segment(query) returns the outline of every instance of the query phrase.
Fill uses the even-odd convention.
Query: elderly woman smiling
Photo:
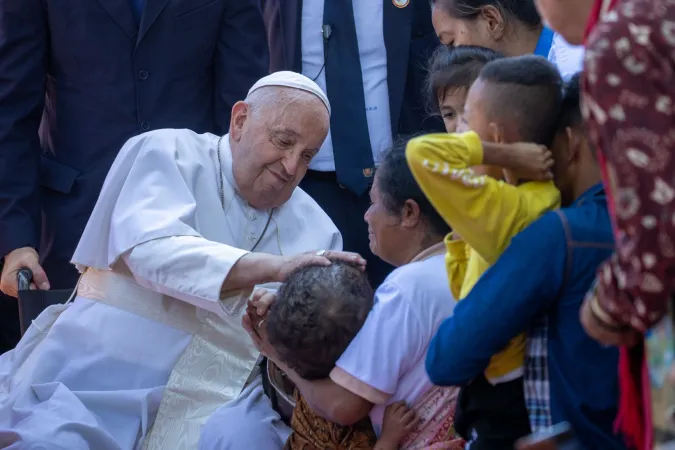
[[[457,389],[433,387],[425,371],[424,360],[429,342],[442,321],[453,313],[455,302],[449,288],[445,271],[443,238],[450,230],[428,201],[417,185],[407,165],[404,142],[385,154],[383,161],[376,173],[370,196],[373,203],[365,214],[372,252],[397,267],[376,291],[374,305],[361,329],[338,360],[328,379],[305,380],[277,357],[266,341],[264,329],[252,329],[251,334],[265,352],[293,381],[312,410],[321,417],[341,425],[352,425],[369,416],[376,433],[380,434],[387,405],[402,401],[408,404],[418,416],[419,423],[400,445],[405,449],[416,449],[431,446],[438,449],[461,449],[464,443],[455,437],[452,428]],[[240,417],[247,411],[240,411],[237,436],[249,435],[242,431],[242,422],[247,422],[258,437],[267,434],[255,417],[245,420]],[[255,448],[272,448],[259,441]]]

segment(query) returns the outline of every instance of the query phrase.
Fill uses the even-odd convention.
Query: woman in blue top
[[[465,45],[481,46],[497,51],[506,56],[519,56],[527,54],[535,54],[546,58],[557,66],[565,79],[581,70],[583,63],[583,47],[570,45],[561,37],[544,25],[537,11],[533,0],[432,0],[432,23],[441,43],[450,47]]]

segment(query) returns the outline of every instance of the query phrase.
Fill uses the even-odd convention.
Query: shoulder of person
[[[423,260],[412,262],[397,268],[390,274],[376,292],[376,297],[392,301],[405,301],[416,302],[422,298],[428,298],[433,300],[453,298],[448,281],[445,260],[445,254],[438,254]]]
[[[531,181],[517,186],[520,192],[530,209],[529,210],[536,213],[537,217],[544,211],[559,207],[560,205],[560,192],[552,181]]]
[[[559,190],[555,185],[553,181],[528,181],[517,186],[519,190],[529,193],[530,196],[544,198],[557,197],[559,198],[560,194]]]
[[[624,38],[637,45],[636,48],[649,50],[656,53],[670,52],[675,45],[674,40],[667,24],[668,19],[675,16],[675,4],[670,0],[632,0],[619,5],[605,14],[603,18],[598,24],[595,31],[590,36],[586,47],[594,51],[601,48],[607,50],[606,54],[619,57],[613,46],[606,46],[606,40],[615,41]],[[667,59],[672,60],[668,54]]]
[[[607,205],[605,201],[589,201],[577,206],[569,207],[560,209],[559,214],[562,214],[570,233],[578,240],[590,240],[600,243],[614,243],[614,238],[612,226]]]
[[[532,222],[513,238],[510,246],[521,246],[527,249],[529,254],[532,251],[539,252],[540,250],[536,244],[547,244],[547,246],[556,246],[562,243],[564,244],[566,240],[565,228],[563,222],[563,218],[559,211],[548,211]]]
[[[134,136],[127,140],[119,154],[127,152],[135,152],[140,155],[150,153],[157,155],[164,154],[168,156],[178,157],[187,156],[197,159],[202,155],[208,156],[208,149],[212,147],[215,148],[218,137],[210,133],[199,134],[189,129],[157,129]]]

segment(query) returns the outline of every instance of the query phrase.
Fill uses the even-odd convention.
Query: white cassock
[[[201,427],[215,409],[236,397],[254,372],[258,353],[240,323],[249,292],[239,292],[221,300],[221,285],[236,261],[257,245],[254,251],[286,256],[319,249],[341,250],[343,240],[331,220],[308,195],[298,188],[287,203],[272,212],[253,209],[236,192],[229,139],[209,134],[199,135],[188,130],[159,130],[133,138],[124,146],[112,167],[72,261],[84,272],[74,302],[50,307],[35,321],[15,350],[0,356],[0,448],[94,449],[196,449]]]

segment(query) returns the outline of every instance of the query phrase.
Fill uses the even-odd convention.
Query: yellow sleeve
[[[408,143],[406,153],[408,163],[415,178],[428,199],[451,228],[489,264],[494,264],[514,235],[536,218],[531,216],[526,195],[513,185],[485,176],[477,176],[469,167],[483,164],[483,146],[478,136],[474,131],[461,134],[432,134],[414,138]]]
[[[468,261],[469,250],[466,243],[461,240],[454,240],[453,233],[446,235],[445,243],[447,251],[446,258],[446,268],[450,286],[453,296],[456,301],[460,300],[462,287],[464,283]]]

